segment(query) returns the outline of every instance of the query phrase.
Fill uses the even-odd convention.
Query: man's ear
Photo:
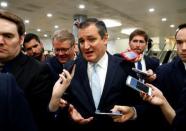
[[[20,39],[20,43],[19,41],[20,45],[23,45],[24,39],[24,35],[23,35],[19,37]]]
[[[108,33],[106,33],[103,38],[104,44],[105,45],[107,45],[108,41],[108,36],[109,38]]]

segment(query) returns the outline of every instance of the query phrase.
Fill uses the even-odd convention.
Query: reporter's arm
[[[164,96],[162,92],[157,88],[151,84],[147,84],[147,87],[148,85],[151,89],[152,87],[152,95],[150,96],[146,94],[142,93],[141,94],[143,98],[143,100],[147,101],[152,104],[155,105],[159,106],[162,112],[169,123],[171,124],[176,114],[174,109],[171,106],[167,100]]]
[[[161,105],[160,106],[161,109],[165,117],[170,124],[172,124],[173,120],[174,119],[176,115],[175,111],[170,105],[166,99],[165,98],[165,103]]]
[[[74,76],[75,68],[75,67],[74,65],[72,73],[70,75],[68,71],[64,70],[62,71],[64,72],[59,75],[60,77],[55,84],[53,88],[52,96],[51,99],[49,103],[49,111],[54,112],[58,110],[59,106],[63,107],[61,105],[61,103],[64,103],[64,107],[66,103],[67,105],[67,102],[60,98],[62,97],[62,96],[66,90],[68,86],[69,86],[73,76]]]

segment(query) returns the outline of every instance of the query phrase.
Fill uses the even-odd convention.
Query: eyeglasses
[[[54,48],[54,52],[57,53],[58,53],[62,52],[67,54],[68,53],[69,53],[72,48],[72,46],[69,48]]]

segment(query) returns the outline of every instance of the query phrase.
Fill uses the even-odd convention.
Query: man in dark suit
[[[185,112],[184,110],[186,106],[185,100],[186,96],[185,91],[184,91],[186,87],[186,44],[186,24],[183,24],[179,26],[176,32],[175,39],[176,39],[177,51],[178,56],[171,62],[167,64],[165,64],[161,66],[157,69],[158,86],[160,90],[161,90],[168,101],[173,108],[176,112],[176,116],[174,120],[173,121],[173,128],[175,125],[175,128],[180,129],[180,126],[184,128],[185,129],[186,127],[184,123],[183,125],[183,121],[185,117],[184,115],[184,117],[178,114],[181,114]],[[180,103],[182,103],[182,106],[180,106]]]
[[[17,84],[13,76],[7,73],[0,73],[0,130],[3,131],[9,131],[13,130],[20,131],[36,131],[36,126],[31,113],[29,106],[26,99],[25,98],[23,93],[17,85]]]
[[[122,59],[111,55],[106,51],[108,39],[107,29],[104,23],[94,18],[90,18],[80,24],[79,29],[78,36],[80,49],[82,57],[76,60],[76,68],[75,73],[70,85],[67,90],[66,94],[67,95],[63,97],[71,104],[75,107],[76,111],[72,110],[71,109],[72,106],[70,106],[70,116],[71,114],[73,120],[72,123],[71,128],[91,128],[100,129],[109,128],[113,129],[120,128],[128,129],[133,127],[129,126],[134,122],[130,119],[135,119],[137,114],[140,116],[137,107],[132,107],[136,104],[133,98],[133,90],[126,87],[125,83],[126,79],[126,74],[122,66]],[[126,111],[124,112],[123,117],[126,122],[122,124],[113,122],[112,116],[94,114],[97,111],[104,112],[108,112],[115,106],[113,105],[126,105],[125,107]],[[95,87],[98,92],[95,95],[94,91]],[[95,82],[100,85],[97,89]],[[97,80],[94,78],[95,72],[97,76]],[[55,90],[53,95],[54,97],[57,90]],[[74,117],[74,113],[79,114]],[[56,101],[59,101],[59,98],[56,98]],[[51,105],[51,109],[55,106]],[[57,108],[54,109],[57,110]]]
[[[55,31],[52,37],[52,43],[55,56],[52,56],[54,57],[48,59],[46,62],[49,66],[54,80],[57,81],[59,77],[59,74],[62,72],[64,64],[71,60],[72,60],[76,58],[75,47],[75,39],[73,35],[73,34],[66,30],[59,30]]]
[[[168,128],[163,130],[169,131],[167,130],[181,131],[186,129],[185,123],[186,121],[186,63],[186,33],[186,24],[182,24],[177,29],[175,37],[177,45],[177,50],[178,56],[169,63],[162,65],[161,66],[157,68],[157,83],[156,83],[159,88],[159,89],[153,86],[154,85],[149,85],[152,89],[152,96],[148,96],[144,95],[142,99],[149,101],[151,104],[159,106],[168,123],[169,123]],[[155,119],[156,123],[161,120],[159,119],[153,118]]]
[[[8,72],[14,75],[15,78],[20,88],[23,90],[26,97],[28,101],[34,116],[36,123],[39,127],[43,128],[47,127],[45,123],[46,118],[47,114],[47,106],[50,99],[53,85],[53,82],[51,81],[49,69],[47,66],[43,65],[40,64],[40,62],[21,53],[21,45],[24,39],[25,27],[23,20],[19,17],[9,12],[5,11],[0,11],[0,37],[1,35],[0,44],[0,61],[2,68],[2,72]]]
[[[152,71],[155,72],[157,67],[159,66],[159,60],[145,55],[145,50],[147,47],[147,43],[149,38],[146,32],[140,29],[136,29],[130,34],[129,39],[129,43],[130,51],[135,51],[133,52],[137,53],[138,57],[135,61],[128,61],[124,59],[124,63],[123,65],[127,70],[130,75],[136,78],[138,78],[137,74],[133,71],[132,72],[132,68],[136,68],[141,70],[144,71],[150,71],[149,73],[153,75],[150,77],[148,77],[148,80],[152,80],[156,78],[155,74],[151,73]],[[137,64],[141,64],[140,66]],[[118,54],[117,55],[118,57]]]
[[[148,82],[149,84],[149,82],[154,84],[153,80],[156,79],[156,73],[155,75],[156,70],[159,65],[159,60],[145,55],[145,50],[147,47],[147,43],[149,38],[146,32],[140,29],[136,29],[130,34],[129,39],[129,43],[130,51],[132,51],[136,53],[136,59],[131,61],[131,60],[126,59],[120,54],[114,54],[117,56],[121,57],[123,60],[123,67],[127,73],[127,74],[140,80],[145,83]],[[152,117],[155,111],[156,112],[160,112],[158,107],[155,107],[146,103],[144,104],[147,105],[142,107],[142,108],[144,111],[142,119],[140,119],[137,123],[140,130],[141,127],[141,130],[148,130],[146,127],[146,125],[151,125],[152,121],[153,121]],[[132,68],[134,68],[139,69],[148,73],[147,78],[146,76],[142,76],[133,71]],[[141,99],[139,93],[137,92],[135,93],[138,93],[138,96],[136,96],[136,99],[139,100]],[[155,127],[154,129],[156,130]],[[158,117],[159,119],[159,116]]]

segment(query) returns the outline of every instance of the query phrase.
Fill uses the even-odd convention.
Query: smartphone
[[[63,69],[65,69],[70,73],[71,73],[73,68],[76,63],[76,60],[71,60],[69,61],[63,65]]]
[[[95,113],[97,115],[102,115],[115,116],[122,116],[123,114],[119,112],[101,112],[97,110]]]
[[[135,78],[131,76],[128,76],[126,81],[126,85],[127,85],[133,89],[137,91],[141,92],[141,91],[149,95],[150,97],[152,93],[152,89],[150,88],[146,85]]]
[[[149,75],[145,72],[141,70],[134,68],[131,69],[138,74],[145,76]]]

